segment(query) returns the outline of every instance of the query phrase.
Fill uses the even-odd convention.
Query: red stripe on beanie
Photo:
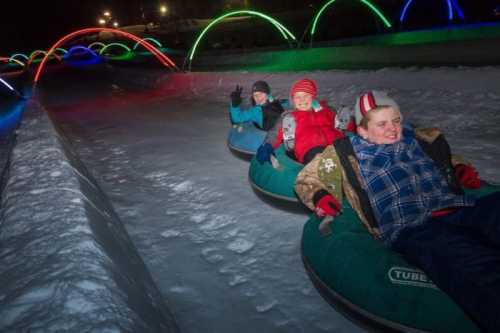
[[[307,79],[302,79],[300,80],[295,82],[292,86],[290,94],[292,97],[298,92],[304,92],[309,93],[314,98],[312,99],[316,98],[317,94],[317,88],[316,84],[313,80]]]
[[[370,92],[362,95],[359,100],[359,108],[362,115],[365,116],[367,112],[375,108],[376,107],[374,95]]]

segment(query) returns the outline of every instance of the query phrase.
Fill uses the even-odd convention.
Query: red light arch
[[[65,42],[77,36],[91,33],[102,32],[108,32],[113,33],[118,35],[132,40],[138,43],[143,46],[149,51],[165,66],[169,68],[174,70],[178,70],[177,66],[170,58],[166,56],[160,51],[152,45],[146,41],[134,35],[120,30],[108,28],[88,28],[86,29],[79,30],[65,36],[55,43],[49,50],[41,62],[36,72],[34,80],[35,84],[40,78],[40,76],[50,55],[55,52],[56,48],[57,48]]]

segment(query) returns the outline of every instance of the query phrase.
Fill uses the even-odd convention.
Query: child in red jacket
[[[316,100],[317,94],[317,87],[315,82],[310,79],[301,79],[293,84],[290,93],[292,102],[294,107],[293,111],[284,113],[273,129],[269,131],[265,141],[259,148],[256,155],[257,160],[261,163],[270,162],[270,158],[274,151],[279,145],[284,144],[287,154],[299,162],[304,164],[313,159],[316,154],[322,152],[326,146],[330,144],[336,139],[344,136],[342,132],[335,128],[335,121],[336,113],[329,108],[325,102],[320,103]]]

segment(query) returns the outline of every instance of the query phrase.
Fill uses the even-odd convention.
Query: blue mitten
[[[262,164],[266,162],[270,163],[271,159],[271,155],[274,155],[274,150],[271,144],[269,143],[263,143],[258,149],[256,154],[256,158],[259,163]]]

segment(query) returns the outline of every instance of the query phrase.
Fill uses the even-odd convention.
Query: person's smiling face
[[[298,91],[300,92],[296,92],[293,96],[293,102],[296,109],[300,111],[307,111],[312,110],[312,105],[313,99],[312,95],[306,92]]]
[[[381,107],[381,108],[369,111],[367,127],[358,126],[357,130],[359,135],[369,142],[376,144],[391,144],[400,140],[402,135],[402,117],[400,111],[392,107]]]

